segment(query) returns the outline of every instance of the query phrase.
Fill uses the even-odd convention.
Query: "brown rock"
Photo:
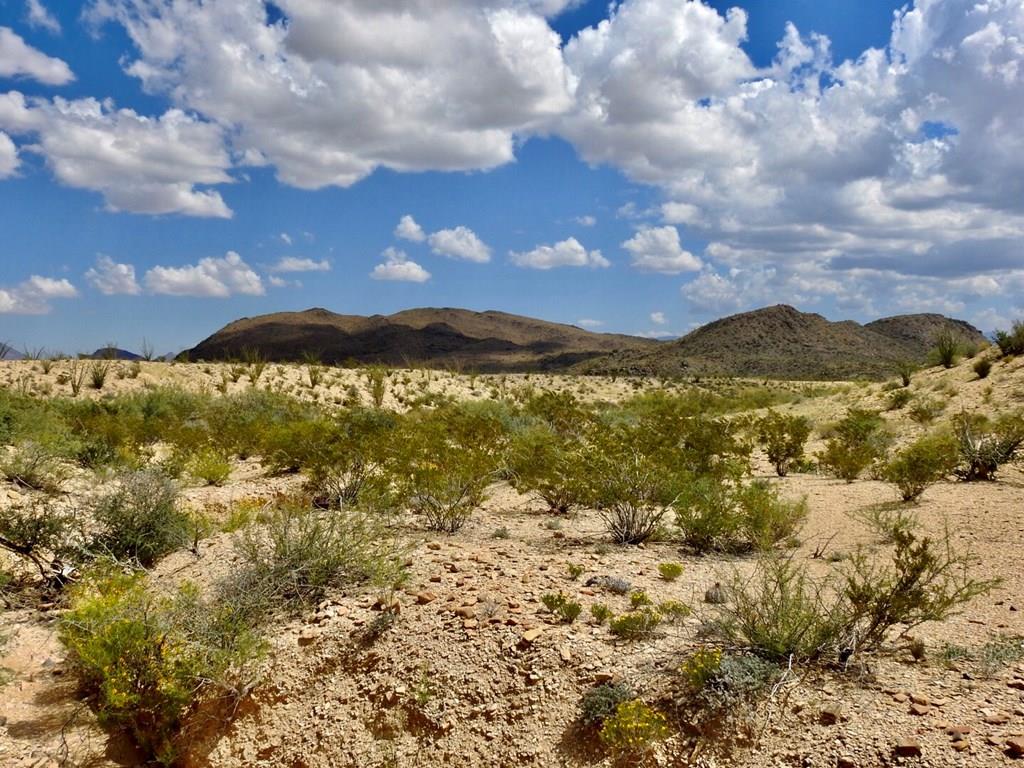
[[[468,619],[463,622],[464,629],[476,629],[478,626],[478,620],[474,619]]]
[[[925,706],[929,706],[931,702],[927,696],[922,695],[914,693],[910,693],[910,699],[913,703]]]
[[[416,597],[417,603],[422,605],[431,603],[437,599],[437,595],[432,592],[428,591],[417,593]]]
[[[474,619],[476,615],[475,609],[474,608],[466,606],[455,609],[455,614],[461,618],[466,619]]]
[[[902,693],[897,693],[893,695],[893,700],[898,703],[902,703],[907,702],[909,698],[906,694]]]
[[[1024,738],[1018,737],[1007,739],[1006,743],[1007,751],[1010,756],[1016,759],[1024,758]]]
[[[842,717],[842,711],[840,706],[836,704],[829,704],[822,708],[819,714],[819,722],[825,725],[833,725],[839,722]]]
[[[983,720],[986,724],[995,725],[1004,725],[1009,722],[1009,717],[1003,713],[996,713],[985,716]]]
[[[918,703],[912,703],[910,707],[910,713],[917,716],[923,716],[928,714],[932,709],[927,705]]]
[[[434,551],[438,551],[442,548],[440,542],[430,542],[427,544],[427,548]]]
[[[572,654],[570,648],[564,644],[559,647],[559,653],[561,660],[565,663],[569,663],[572,659]]]
[[[906,757],[920,757],[922,753],[922,749],[919,742],[911,738],[905,738],[898,741],[895,745],[893,751],[897,756]]]
[[[836,768],[857,768],[856,760],[852,756],[846,755],[842,755],[837,758]]]
[[[543,634],[543,629],[535,628],[536,629],[531,629],[524,632],[521,637],[521,643],[528,645],[530,645],[537,641]]]
[[[951,745],[954,750],[958,752],[962,752],[967,750],[970,746],[968,741],[964,739],[959,739],[953,741]]]

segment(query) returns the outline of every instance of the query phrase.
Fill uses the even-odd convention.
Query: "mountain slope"
[[[482,371],[560,370],[588,359],[618,351],[647,349],[657,346],[658,342],[622,335],[592,333],[579,328],[495,311],[480,312],[458,309],[415,308],[387,316],[340,315],[320,308],[297,312],[277,313],[234,321],[185,353],[191,360],[214,360],[242,357],[250,349],[274,361],[295,361],[310,353],[326,363],[352,361],[393,365],[422,364],[451,367],[464,367]]]
[[[808,379],[882,378],[892,375],[893,363],[901,359],[924,363],[938,331],[948,329],[967,342],[978,343],[984,340],[982,333],[967,323],[932,314],[907,315],[885,318],[863,325],[850,321],[831,322],[819,314],[804,313],[784,304],[722,318],[701,327],[680,339],[652,350],[628,351],[583,364],[580,369],[589,372],[638,372],[669,374],[681,373]]]

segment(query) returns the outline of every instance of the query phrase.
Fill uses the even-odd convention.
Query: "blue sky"
[[[572,3],[567,0],[409,0],[390,18],[370,0],[214,0],[191,2],[0,0],[0,341],[67,351],[87,350],[109,342],[136,349],[144,336],[160,350],[183,349],[239,316],[320,306],[348,314],[388,313],[417,305],[498,309],[615,332],[673,335],[724,314],[782,301],[838,320],[930,310],[963,316],[989,331],[1023,312],[1024,72],[1022,0],[991,3],[982,11],[966,0],[852,3],[845,0],[749,0],[739,3],[656,0]]]

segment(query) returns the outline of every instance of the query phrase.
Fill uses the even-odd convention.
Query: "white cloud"
[[[591,215],[583,215],[575,218],[576,223],[582,226],[587,227],[592,227],[596,225],[597,221],[595,217]]]
[[[650,317],[651,322],[657,325],[664,325],[668,322],[666,316],[663,312],[657,311],[651,313],[649,317]]]
[[[270,269],[271,272],[281,273],[296,272],[321,272],[330,271],[332,265],[326,259],[317,261],[309,258],[287,257],[283,257],[275,264]]]
[[[223,298],[236,294],[253,295],[263,295],[265,291],[261,278],[236,252],[230,251],[222,258],[203,258],[195,265],[180,267],[157,266],[147,271],[144,280],[146,288],[152,293],[179,296],[216,297]]]
[[[604,325],[604,321],[588,318],[583,318],[578,320],[576,324],[581,327],[587,329],[600,327]]]
[[[671,226],[642,228],[630,239],[622,243],[622,247],[632,255],[632,266],[643,271],[650,271],[668,274],[677,274],[682,272],[699,270],[702,265],[701,260],[681,247],[678,230]]]
[[[610,266],[610,262],[598,250],[588,251],[575,238],[571,237],[552,246],[548,245],[541,245],[528,252],[510,252],[510,259],[516,266],[542,270],[565,266],[604,268]]]
[[[427,239],[434,254],[452,258],[481,263],[490,262],[490,248],[480,240],[474,232],[465,226],[458,226],[453,229],[444,229],[431,234]]]
[[[232,129],[238,152],[275,166],[280,180],[298,187],[349,186],[382,166],[400,171],[482,169],[505,164],[514,158],[514,134],[542,124],[570,107],[569,79],[560,50],[561,41],[542,15],[567,6],[559,0],[539,2],[516,0],[412,0],[382,3],[377,0],[278,0],[288,23],[268,24],[264,0],[175,0],[93,0],[89,17],[97,23],[111,21],[123,25],[138,53],[125,69],[150,91],[168,94],[179,106],[195,110]]]
[[[292,245],[293,241],[291,237],[288,233],[282,232],[279,236],[280,240],[287,245]]]
[[[60,34],[61,30],[61,26],[58,20],[44,5],[41,0],[26,0],[26,8],[27,18],[29,25],[35,28],[42,28],[53,34]]]
[[[135,269],[133,265],[125,263],[117,263],[111,257],[104,255],[99,255],[95,265],[86,272],[85,277],[91,285],[105,295],[116,295],[120,294],[135,295],[140,293],[141,289],[136,279]]]
[[[49,313],[52,309],[51,300],[75,298],[78,294],[77,289],[66,279],[56,279],[33,275],[29,279],[11,288],[0,288],[0,314],[40,315]]]
[[[51,57],[30,46],[16,33],[10,27],[0,26],[0,77],[23,77],[36,80],[46,85],[61,86],[73,81],[75,77],[67,63],[58,58]]]
[[[23,149],[41,154],[57,179],[67,186],[98,191],[105,197],[108,209],[153,214],[179,213],[199,217],[228,218],[233,215],[217,191],[197,189],[197,185],[225,184],[232,181],[226,170],[232,165],[223,144],[222,128],[173,108],[159,117],[147,117],[128,109],[116,109],[111,102],[92,99],[27,99],[17,91],[0,95],[0,129],[36,137],[36,141]]]
[[[394,231],[395,237],[414,242],[422,242],[426,240],[426,234],[422,228],[411,215],[403,215],[400,220]]]
[[[0,130],[0,179],[14,175],[20,163],[17,148],[9,136]]]
[[[389,281],[399,281],[421,283],[428,281],[431,277],[430,273],[417,263],[409,260],[406,254],[401,250],[389,247],[382,254],[385,258],[384,263],[377,265],[370,274],[371,279]]]

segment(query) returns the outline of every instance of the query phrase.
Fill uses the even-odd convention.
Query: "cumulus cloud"
[[[77,289],[66,279],[56,279],[33,275],[30,278],[11,288],[0,288],[0,314],[40,315],[49,313],[52,309],[51,301],[55,299],[67,299],[78,297]]]
[[[105,295],[136,295],[141,292],[141,288],[136,279],[136,273],[133,265],[125,263],[117,263],[110,256],[100,255],[97,259],[95,265],[85,273],[86,280],[95,288]]]
[[[591,215],[583,215],[575,218],[576,223],[582,226],[587,227],[592,227],[596,225],[597,221],[595,217]]]
[[[53,34],[60,34],[61,30],[61,26],[58,20],[45,6],[41,0],[26,0],[26,13],[28,24],[34,28],[41,28]]]
[[[632,255],[632,266],[640,270],[672,274],[700,270],[702,261],[681,246],[678,231],[673,225],[663,227],[646,227],[639,229],[633,237],[622,243],[622,247]]]
[[[649,317],[650,317],[651,322],[657,325],[664,325],[668,322],[666,316],[663,312],[657,311],[651,313]]]
[[[67,63],[58,58],[51,57],[30,46],[16,33],[10,27],[0,26],[0,77],[22,77],[36,80],[44,84],[58,86],[66,84],[76,79]]]
[[[478,238],[472,230],[464,226],[458,226],[453,229],[444,229],[430,234],[427,240],[432,249],[433,253],[451,258],[481,263],[490,262],[490,248]]]
[[[414,261],[409,260],[403,251],[389,246],[382,254],[385,260],[382,264],[378,264],[370,274],[371,278],[377,280],[423,283],[430,279],[431,274]]]
[[[95,23],[113,22],[124,26],[138,53],[125,69],[151,91],[168,94],[179,106],[196,110],[234,131],[236,148],[252,160],[272,164],[283,182],[303,188],[351,185],[382,166],[400,171],[489,169],[513,160],[515,132],[538,126],[570,106],[569,78],[560,50],[560,39],[544,17],[567,6],[565,2],[430,0],[384,3],[374,0],[278,0],[276,5],[287,19],[270,23],[263,0],[224,0],[214,3],[197,0],[93,0],[88,17]]]
[[[218,191],[197,189],[197,185],[214,185],[233,181],[226,171],[232,164],[223,143],[222,128],[174,108],[159,117],[146,117],[130,109],[116,109],[112,102],[93,99],[27,99],[19,92],[0,93],[0,129],[35,138],[35,142],[24,149],[41,154],[57,179],[66,186],[97,191],[103,195],[110,210],[154,214],[178,213],[201,217],[228,218],[232,215]]]
[[[0,179],[14,175],[18,167],[20,162],[17,148],[9,136],[0,130]]]
[[[541,245],[528,252],[510,252],[510,258],[513,263],[521,267],[543,270],[566,266],[604,268],[610,266],[610,262],[604,257],[599,250],[587,251],[585,247],[574,238],[571,237],[554,245]]]
[[[597,328],[603,326],[604,322],[600,320],[588,318],[583,318],[578,320],[576,324],[581,327],[589,329],[593,328]]]
[[[236,294],[251,295],[263,295],[265,291],[261,277],[236,252],[230,251],[222,258],[204,258],[194,265],[179,267],[156,266],[146,272],[144,280],[146,288],[152,293],[168,295],[225,298]]]
[[[414,242],[422,242],[426,240],[426,234],[422,228],[411,215],[403,215],[400,220],[394,231],[395,237]]]
[[[308,258],[290,257],[283,257],[270,268],[271,272],[281,273],[300,272],[321,272],[330,271],[332,265],[326,259],[322,260],[316,260]]]

